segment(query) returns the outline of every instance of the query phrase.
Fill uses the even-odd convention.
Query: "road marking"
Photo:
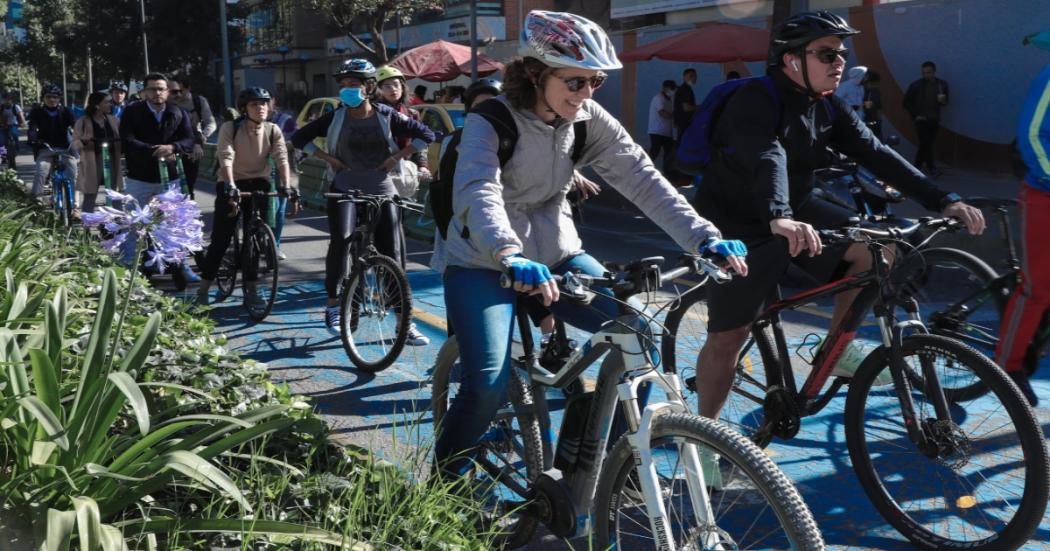
[[[413,318],[430,326],[441,330],[447,332],[448,328],[446,319],[442,316],[438,316],[424,310],[413,307]]]

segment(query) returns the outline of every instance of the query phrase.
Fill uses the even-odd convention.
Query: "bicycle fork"
[[[903,342],[905,331],[910,329],[922,333],[929,333],[918,315],[917,304],[905,305],[910,318],[890,326],[888,309],[881,307],[877,309],[876,314],[883,344],[890,352],[889,363],[895,391],[910,440],[928,457],[935,458],[941,455],[942,450],[927,432],[929,428],[923,420],[918,419],[911,393],[911,385],[905,374],[909,368],[903,359]],[[951,420],[948,403],[931,359],[920,355],[920,359],[923,386],[922,393],[932,404],[938,421]]]
[[[661,375],[653,372],[627,378],[617,386],[620,404],[628,425],[627,437],[632,449],[635,465],[657,549],[673,551],[676,547],[670,535],[671,525],[659,485],[659,478],[653,459],[650,444],[652,435],[651,431],[654,417],[666,410],[675,413],[689,413],[688,407],[681,398],[683,390],[678,375]],[[697,526],[702,528],[703,541],[699,542],[705,549],[714,548],[722,541],[717,530],[707,529],[716,525],[700,461],[699,451],[694,443],[679,443],[679,456],[685,468],[687,486]],[[638,402],[638,387],[644,383],[662,387],[668,397],[666,401],[650,403],[640,412]]]

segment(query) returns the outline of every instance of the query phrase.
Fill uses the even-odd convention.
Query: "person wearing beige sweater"
[[[277,167],[278,178],[277,189],[280,194],[286,192],[290,174],[287,150],[280,129],[267,120],[271,103],[270,93],[263,88],[248,88],[238,95],[238,108],[243,115],[239,119],[224,123],[220,129],[217,150],[218,167],[217,174],[218,178],[212,238],[200,268],[202,280],[198,289],[198,304],[207,306],[210,290],[221,261],[236,229],[236,216],[242,212],[246,223],[251,218],[256,204],[266,209],[267,202],[253,202],[250,195],[243,195],[239,204],[230,193],[235,189],[245,192],[270,190],[271,167],[268,160],[272,158]],[[246,304],[259,300],[255,292],[256,275],[246,268],[244,275]]]
[[[86,114],[76,121],[73,127],[73,141],[71,145],[80,157],[76,182],[78,191],[82,194],[81,208],[83,212],[94,212],[99,190],[104,185],[103,158],[102,152],[103,144],[107,144],[110,163],[110,185],[116,190],[123,191],[123,171],[121,167],[122,151],[119,132],[119,120],[111,114],[112,102],[107,93],[95,92],[89,96],[86,109]]]

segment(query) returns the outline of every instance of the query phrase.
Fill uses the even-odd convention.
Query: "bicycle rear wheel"
[[[270,228],[262,223],[255,225],[248,237],[248,241],[245,245],[244,266],[245,273],[253,270],[256,276],[255,285],[255,296],[251,297],[249,291],[249,282],[244,281],[245,295],[245,306],[251,319],[256,322],[264,320],[271,312],[278,293],[279,261],[277,255],[276,240]]]
[[[516,548],[527,544],[539,523],[536,517],[527,515],[518,507],[527,499],[530,484],[542,471],[543,463],[540,427],[535,415],[531,390],[518,369],[513,367],[508,387],[508,395],[480,441],[478,453],[474,457],[476,465],[465,482],[478,496],[479,505],[487,516],[491,516],[496,525],[488,527],[496,535],[495,548]],[[461,377],[457,338],[453,336],[448,339],[439,352],[433,370],[432,397],[432,410],[435,430],[441,430],[451,402],[458,395]]]
[[[651,442],[653,460],[672,533],[667,535],[679,549],[770,549],[818,550],[825,548],[815,520],[794,486],[778,467],[755,445],[729,428],[709,419],[686,414],[658,415],[653,422]],[[595,498],[598,549],[658,549],[658,537],[652,533],[648,513],[637,478],[630,475],[638,468],[626,437],[621,437],[605,462]],[[684,446],[695,446],[702,457],[716,457],[721,479],[721,488],[710,492],[709,501],[715,520],[714,525],[703,525],[696,520],[695,510],[702,505],[692,502],[687,480],[696,476],[688,470],[681,454]]]
[[[341,293],[341,335],[344,348],[351,362],[360,369],[370,372],[378,372],[390,366],[397,358],[404,348],[411,319],[411,293],[406,276],[398,263],[389,257],[376,254],[363,258],[353,266]]]
[[[1000,324],[1010,293],[1004,282],[997,282],[998,275],[988,264],[967,252],[949,248],[931,248],[909,256],[896,274],[905,274],[911,293],[919,303],[923,319],[927,320],[930,332],[952,338],[974,348],[986,356],[994,358]],[[947,398],[951,401],[968,401],[987,392],[987,388],[979,384],[973,373],[958,365],[944,371],[941,380]],[[921,386],[921,380],[910,372],[914,386]]]
[[[845,429],[850,458],[863,488],[881,515],[914,545],[924,549],[974,549],[989,550],[1016,549],[1025,543],[1038,527],[1047,505],[1049,464],[1040,426],[1018,390],[998,367],[974,349],[946,337],[934,335],[914,335],[903,339],[902,356],[908,368],[921,373],[924,363],[938,374],[964,366],[990,391],[965,402],[959,400],[949,406],[949,418],[938,418],[924,388],[910,388],[906,391],[914,403],[917,426],[937,448],[922,450],[908,437],[895,385],[873,386],[876,375],[888,368],[891,357],[886,347],[877,349],[864,360],[850,386],[846,404]]]
[[[240,221],[234,230],[230,244],[227,248],[221,260],[216,275],[215,283],[217,288],[217,292],[215,298],[215,302],[222,302],[231,295],[236,287],[237,274],[241,252],[240,233]]]

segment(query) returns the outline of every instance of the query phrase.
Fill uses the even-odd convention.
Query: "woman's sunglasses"
[[[806,53],[813,54],[821,63],[830,65],[835,62],[837,58],[841,57],[845,61],[848,59],[849,49],[844,49],[823,48],[819,50],[805,50]]]
[[[576,92],[582,89],[584,85],[589,83],[592,90],[596,90],[602,86],[606,81],[608,77],[607,75],[600,73],[591,77],[557,77],[563,81],[570,92]]]

